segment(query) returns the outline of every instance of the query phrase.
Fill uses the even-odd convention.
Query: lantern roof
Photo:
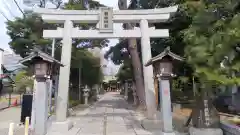
[[[145,65],[146,66],[152,65],[153,63],[163,59],[164,57],[169,56],[173,59],[180,61],[183,61],[184,59],[184,58],[172,52],[171,53],[170,47],[166,47],[168,48],[165,48],[163,52],[156,56],[150,59]]]
[[[35,58],[39,58],[50,63],[54,63],[58,65],[63,66],[63,64],[60,64],[62,63],[46,53],[42,52],[40,49],[36,48],[34,48],[32,52],[31,52],[29,56],[26,57],[19,61],[19,63],[25,64],[29,62],[33,62],[32,60]]]

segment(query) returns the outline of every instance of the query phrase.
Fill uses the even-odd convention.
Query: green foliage
[[[56,29],[56,27],[62,27],[62,24],[48,24],[43,22],[41,18],[37,15],[32,13],[27,13],[24,18],[17,18],[13,21],[7,21],[7,34],[11,37],[11,41],[9,44],[12,49],[16,54],[20,54],[22,57],[26,57],[30,53],[34,46],[39,46],[44,52],[49,53],[51,52],[51,48],[52,40],[47,40],[42,38],[42,34],[44,29]],[[97,47],[103,47],[107,46],[109,41],[105,39],[95,39],[87,40],[74,39],[73,43],[72,54],[72,61],[71,68],[78,68],[81,66],[84,71],[87,71],[83,73],[84,83],[91,84],[101,82],[103,76],[101,71],[100,64],[100,60],[89,53],[87,49],[82,48]],[[85,8],[83,5],[82,0],[71,0],[66,3],[61,7],[60,6],[62,2],[61,0],[51,0],[51,2],[55,4],[57,8],[59,7],[64,9],[75,10],[84,10]],[[60,40],[56,40],[55,51],[55,58],[60,60],[61,56],[61,44]],[[85,23],[83,24],[75,24],[75,27],[79,27],[81,29],[95,29],[95,24],[90,25]],[[90,8],[97,8],[104,5],[98,4],[100,3],[95,1],[89,0]],[[69,81],[75,82],[78,77],[76,75]],[[44,8],[45,0],[42,0],[40,6]]]
[[[16,75],[15,80],[15,91],[22,94],[23,93],[25,93],[27,87],[29,87],[31,89],[33,88],[33,84],[34,82],[32,78],[33,77],[28,76],[28,73],[25,71],[21,71]]]
[[[94,57],[93,54],[88,51],[84,49],[79,49],[77,50],[76,50],[75,54],[73,57],[72,62],[72,68],[76,68],[80,66],[82,70],[82,76],[81,74],[82,79],[82,83],[87,85],[92,86],[95,84],[101,83],[103,79],[103,74],[101,68],[100,58]]]
[[[235,73],[239,71],[239,56],[236,50],[236,48],[240,42],[240,29],[239,25],[240,21],[239,6],[240,2],[236,0],[226,2],[225,0],[219,0],[216,2],[212,3],[208,1],[201,1],[201,6],[192,18],[192,22],[188,29],[183,30],[184,37],[184,41],[186,44],[185,50],[185,54],[188,63],[192,65],[195,68],[196,74],[199,78],[205,81],[211,81],[216,83],[225,84],[239,84],[239,78],[231,75],[231,73]],[[227,64],[224,62],[225,68],[220,67],[220,63],[222,62],[227,58]]]
[[[127,52],[127,44],[128,46],[127,40],[120,40],[119,43],[118,43],[114,46],[110,47],[110,49],[106,52],[105,57],[106,58],[110,57],[113,63],[117,65],[118,65],[122,64],[125,60],[129,60],[129,56],[130,57],[128,50]]]
[[[236,51],[236,47],[239,47],[240,37],[240,26],[239,28],[240,20],[240,0],[219,0],[215,1],[207,0],[167,0],[163,1],[155,0],[140,0],[140,8],[144,9],[161,8],[175,5],[179,5],[178,12],[170,18],[170,20],[164,23],[149,24],[153,25],[158,29],[163,29],[165,28],[170,30],[170,38],[160,38],[151,40],[152,52],[152,56],[155,56],[162,52],[166,46],[170,46],[172,51],[177,54],[186,58],[185,63],[174,63],[174,71],[177,75],[177,80],[181,80],[181,85],[176,85],[182,88],[182,84],[192,86],[192,76],[195,76],[196,80],[201,83],[210,82],[213,86],[223,84],[229,85],[234,84],[239,84],[239,77],[232,74],[238,73],[240,69],[239,56],[239,52]],[[107,56],[111,57],[112,61],[117,64],[121,64],[128,60],[129,54],[122,51],[126,47],[126,43],[124,41],[120,41],[115,47],[112,47],[106,55]],[[130,8],[137,8],[136,0],[132,0],[130,4]],[[222,62],[224,64],[224,68],[220,66]],[[141,57],[141,49],[138,50]],[[121,71],[119,74],[127,71]]]
[[[166,46],[170,46],[173,52],[186,57],[186,63],[183,65],[174,63],[174,65],[177,75],[187,75],[189,81],[193,74],[203,81],[210,81],[215,84],[239,84],[238,77],[230,75],[239,71],[239,55],[235,48],[239,45],[239,14],[240,4],[239,0],[230,0],[232,1],[224,0],[213,1],[207,0],[175,0],[171,1],[145,0],[140,0],[141,7],[146,9],[167,7],[178,4],[179,8],[178,12],[167,22],[154,24],[156,28],[166,28],[170,29],[170,37],[167,39],[156,39],[152,40],[152,52],[153,56],[159,54]],[[225,63],[225,68],[221,68],[220,64],[227,55],[229,59]],[[184,68],[180,67],[184,65]]]
[[[116,75],[118,81],[124,82],[126,80],[133,79],[134,80],[133,76],[133,72],[132,69],[133,71],[132,66],[130,60],[126,61],[121,65],[121,67],[119,69],[117,74]]]
[[[46,29],[50,26],[45,23],[43,23],[43,22],[39,16],[35,14],[27,14],[26,13],[25,18],[15,18],[15,20],[13,21],[9,21],[5,24],[7,24],[7,34],[10,36],[11,40],[9,43],[10,47],[16,54],[20,54],[22,57],[26,57],[28,55],[35,45],[39,45],[43,48],[47,47],[46,46],[51,44],[51,41],[42,38],[42,33],[43,29]]]

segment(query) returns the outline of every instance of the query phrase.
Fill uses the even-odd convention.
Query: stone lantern
[[[153,71],[156,78],[159,74],[159,76],[164,77],[170,78],[176,76],[173,73],[173,68],[172,64],[174,60],[181,61],[182,61],[185,59],[177,55],[170,51],[170,47],[167,47],[163,52],[149,60],[145,65],[146,66],[153,65],[154,68]]]
[[[83,88],[84,95],[83,93],[84,99],[84,104],[87,105],[88,105],[88,99],[90,90],[87,85],[86,85],[84,89]]]
[[[127,101],[128,100],[128,96],[129,88],[130,85],[131,79],[127,79],[129,80],[125,80],[124,85],[124,97]]]
[[[36,86],[34,86],[36,90],[35,96],[33,97],[34,101],[33,100],[32,115],[31,123],[33,126],[34,130],[34,134],[39,135],[44,135],[47,133],[47,129],[48,109],[48,97],[49,89],[47,89],[47,79],[50,78],[53,72],[52,73],[53,68],[55,71],[57,67],[63,66],[60,62],[52,57],[36,48],[35,48],[32,53],[28,56],[19,61],[21,63],[25,65],[29,65],[32,70],[33,74],[36,81]]]
[[[159,88],[160,101],[161,113],[161,117],[163,122],[162,127],[163,134],[165,134],[174,135],[172,123],[172,113],[171,104],[170,89],[170,85],[169,81],[174,75],[172,69],[173,69],[172,62],[175,60],[181,61],[185,60],[181,57],[175,54],[170,51],[170,47],[167,47],[164,51],[155,57],[154,57],[147,62],[145,66],[153,65],[154,69],[154,76],[158,78]]]

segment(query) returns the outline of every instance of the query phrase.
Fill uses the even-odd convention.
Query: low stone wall
[[[240,135],[240,127],[230,124],[223,122],[221,123],[221,127],[223,131],[224,135]]]
[[[240,127],[238,126],[233,125],[226,122],[221,122],[221,129],[223,130],[223,134],[226,135],[240,135]],[[177,114],[173,115],[177,117],[175,118],[180,118],[178,117],[183,116],[181,117],[186,119],[180,119],[184,121],[184,123],[185,123],[187,119],[190,114],[191,111],[182,109],[183,108],[181,104],[177,103],[172,103],[173,111]],[[224,121],[225,118],[222,117],[226,115],[227,114],[222,115],[224,114],[220,113],[222,120]],[[181,110],[180,112],[178,111]]]

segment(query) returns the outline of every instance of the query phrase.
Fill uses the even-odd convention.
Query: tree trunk
[[[137,48],[137,43],[136,39],[132,38],[128,40],[128,52],[130,53],[132,62],[134,77],[136,85],[136,93],[138,97],[139,103],[139,104],[145,106],[146,104],[145,98],[144,83],[143,79],[141,62],[139,56]],[[119,6],[118,4],[120,10],[127,10],[128,6],[127,5],[127,0],[119,0],[118,2]],[[126,24],[127,28],[128,29],[132,29],[133,27],[130,23]]]
[[[136,39],[129,39],[128,42],[128,50],[131,56],[132,63],[134,75],[134,77],[136,84],[136,92],[138,97],[139,103],[139,104],[144,106],[146,105],[145,101],[145,97],[144,84],[142,72],[141,64],[139,56],[137,49],[137,43]]]

